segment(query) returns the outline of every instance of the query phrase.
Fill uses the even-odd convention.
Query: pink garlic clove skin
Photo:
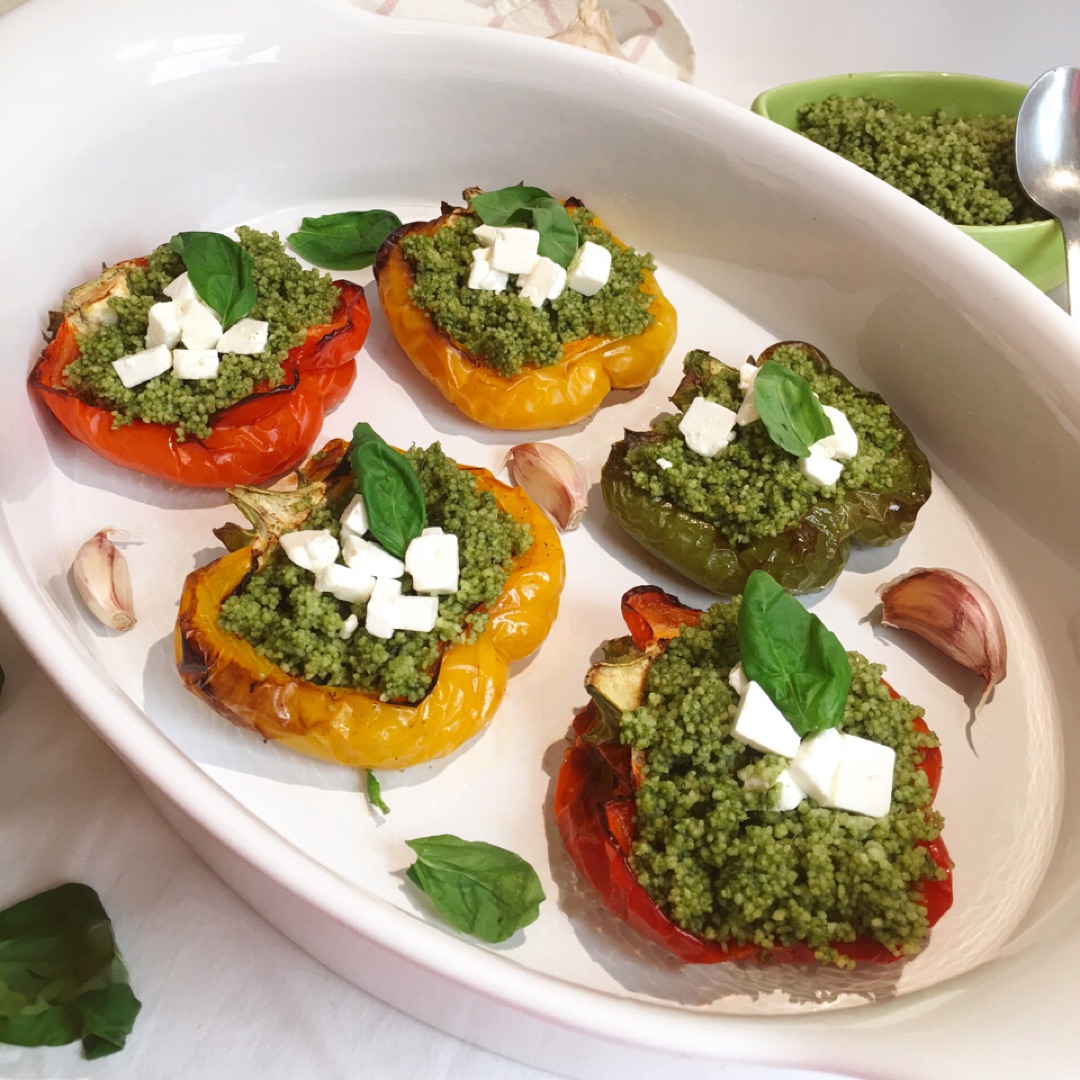
[[[88,611],[104,625],[116,631],[127,631],[136,624],[129,568],[123,555],[112,541],[111,535],[127,535],[118,530],[106,528],[101,530],[79,548],[72,566],[74,584]]]
[[[587,508],[588,481],[580,465],[559,447],[548,443],[527,443],[517,445],[510,451],[509,462],[514,480],[538,506],[553,518],[560,531],[567,532],[577,528]]]
[[[1006,677],[1007,647],[1003,625],[995,604],[983,588],[960,572],[941,568],[915,568],[881,587],[877,594],[882,601],[882,625],[910,631],[922,637],[949,657],[980,676],[985,686],[974,710],[978,713],[996,685]]]

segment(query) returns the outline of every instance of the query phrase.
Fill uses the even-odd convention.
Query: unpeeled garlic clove
[[[515,446],[510,452],[509,459],[514,480],[539,506],[553,518],[561,531],[566,532],[577,528],[586,510],[588,483],[585,475],[579,464],[558,446],[546,443],[526,443]]]
[[[614,34],[608,11],[598,6],[596,0],[581,0],[576,15],[562,32],[551,36],[550,40],[563,42],[622,59],[628,59],[622,51]]]
[[[984,590],[968,577],[955,571],[941,568],[916,568],[881,587],[878,591],[883,606],[882,625],[912,631],[982,678],[984,686],[974,711],[978,712],[994,688],[1006,676],[1007,648],[1003,625],[995,604]]]
[[[74,582],[78,592],[89,611],[106,626],[117,631],[129,630],[137,622],[134,612],[130,573],[125,558],[112,541],[111,535],[125,535],[112,527],[101,530],[81,546],[77,552],[72,567]]]

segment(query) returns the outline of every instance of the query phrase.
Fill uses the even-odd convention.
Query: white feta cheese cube
[[[794,757],[800,747],[800,737],[760,685],[751,681],[742,695],[732,730],[732,736],[739,741],[763,752],[771,752],[786,757]]]
[[[812,482],[822,487],[834,486],[839,478],[843,468],[843,462],[812,453],[807,457],[799,459],[799,468],[802,475]]]
[[[182,309],[199,300],[198,296],[190,280],[188,273],[185,271],[163,289],[164,294],[177,303]]]
[[[729,684],[735,693],[740,697],[745,695],[749,682],[740,661],[730,671],[728,677]]]
[[[145,341],[146,346],[150,348],[160,345],[164,345],[171,349],[178,344],[181,335],[180,320],[181,308],[174,300],[152,304],[148,314],[148,326]]]
[[[843,411],[823,404],[822,409],[833,425],[833,434],[815,442],[810,447],[811,455],[816,455],[840,461],[848,461],[858,453],[858,437]]]
[[[885,817],[890,811],[895,760],[895,751],[891,747],[853,735],[841,733],[841,754],[831,790],[829,805],[835,808],[875,817]]]
[[[429,632],[434,629],[438,614],[438,598],[434,596],[404,595],[393,601],[393,613],[392,618],[395,629],[416,632]]]
[[[412,577],[413,589],[419,593],[451,594],[457,592],[459,580],[459,554],[458,537],[451,533],[429,533],[425,532],[410,542],[405,554],[405,569]]]
[[[214,349],[196,349],[174,348],[172,352],[172,368],[176,377],[182,379],[212,379],[217,377],[220,360],[218,352]]]
[[[351,500],[339,518],[342,529],[358,537],[363,537],[368,530],[368,519],[364,502],[361,495],[356,495]]]
[[[377,578],[366,609],[365,626],[368,632],[376,637],[387,639],[392,636],[395,628],[394,612],[396,601],[401,597],[401,582],[395,578]]]
[[[342,640],[349,640],[358,628],[359,622],[357,615],[354,613],[348,616],[343,622],[339,635]]]
[[[298,566],[316,573],[320,570],[336,561],[340,550],[337,539],[327,530],[298,530],[282,534],[280,541],[281,546],[289,560]]]
[[[395,579],[401,577],[405,569],[405,563],[385,550],[381,545],[350,532],[342,538],[342,556],[346,564],[353,569],[377,578]]]
[[[669,460],[662,457],[658,457],[655,462],[659,468],[665,471],[673,467],[673,463]]]
[[[540,257],[531,271],[518,277],[517,283],[520,295],[530,300],[535,308],[540,308],[546,300],[555,300],[564,290],[567,278],[566,270],[548,257]]]
[[[704,397],[695,397],[678,425],[690,449],[706,457],[712,457],[735,439],[736,412]]]
[[[320,592],[329,592],[338,599],[348,603],[357,603],[368,600],[372,593],[376,580],[374,576],[368,575],[340,563],[334,562],[317,571],[315,579],[315,588]]]
[[[591,241],[585,241],[578,249],[571,261],[567,270],[567,287],[585,296],[593,296],[606,284],[610,277],[612,258],[608,249]]]
[[[497,229],[491,251],[491,266],[495,270],[510,274],[528,274],[535,266],[539,258],[538,249],[540,234],[534,229],[519,227],[506,227]]]
[[[217,343],[218,352],[242,355],[257,355],[267,347],[269,325],[267,321],[248,318],[241,318],[226,330],[222,334]]]
[[[479,244],[485,248],[490,248],[494,243],[496,237],[499,231],[497,227],[485,224],[481,224],[473,230],[473,234]]]
[[[493,269],[491,262],[491,249],[477,248],[472,251],[473,261],[467,284],[470,289],[497,292],[505,291],[508,281],[509,274]]]
[[[186,349],[215,349],[222,334],[221,324],[214,310],[198,299],[183,308],[180,316],[181,342]]]
[[[172,365],[171,351],[164,345],[160,345],[122,357],[111,363],[124,386],[130,388],[144,383],[170,369]]]
[[[842,734],[835,728],[828,728],[805,737],[788,767],[794,781],[811,797],[820,804],[828,806],[831,800],[834,779],[842,753]]]
[[[752,388],[760,369],[756,364],[751,361],[747,361],[738,366],[739,376],[739,386],[740,390],[744,395]]]
[[[789,811],[797,808],[804,798],[806,794],[794,779],[789,769],[785,768],[779,775],[773,789],[778,789],[776,810]]]

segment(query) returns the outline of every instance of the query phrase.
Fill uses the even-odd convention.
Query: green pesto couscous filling
[[[472,474],[458,468],[437,443],[426,449],[412,447],[407,453],[424,490],[428,524],[458,536],[460,577],[456,594],[440,596],[437,626],[430,633],[395,631],[390,639],[377,638],[363,629],[367,602],[347,603],[314,588],[314,574],[291,563],[276,545],[258,570],[221,606],[220,627],[247,640],[259,653],[291,675],[328,687],[347,687],[380,696],[383,700],[417,702],[430,690],[443,648],[475,639],[486,628],[487,608],[500,596],[514,560],[532,545],[531,530],[498,507],[492,493],[478,489]],[[359,489],[355,482],[342,495],[319,506],[303,524],[303,529],[325,529],[340,537],[340,514]],[[350,615],[356,615],[360,625],[346,640],[341,637],[342,627]],[[412,584],[408,573],[402,579],[403,590],[409,593]]]
[[[1017,177],[1015,159],[1015,119],[1007,117],[949,118],[943,110],[929,116],[910,116],[895,104],[872,96],[848,98],[834,95],[823,101],[807,104],[799,109],[797,131],[868,171],[956,225],[1015,225],[1049,217],[1025,195]]]
[[[841,499],[846,491],[866,489],[885,494],[906,480],[906,464],[893,453],[903,436],[888,406],[833,372],[820,373],[803,349],[794,344],[777,347],[769,357],[805,378],[822,403],[843,411],[859,438],[858,454],[846,463],[835,486],[822,488],[799,472],[799,459],[774,443],[760,419],[740,427],[735,441],[709,459],[691,450],[677,427],[683,414],[665,416],[655,425],[659,438],[636,441],[628,449],[626,460],[634,485],[719,528],[733,545],[744,545],[762,537],[775,537],[799,523],[816,504]],[[702,373],[698,394],[736,411],[742,402],[738,370],[713,362],[707,353],[698,351],[687,356],[687,370]]]
[[[116,325],[105,325],[89,334],[76,335],[81,356],[67,367],[63,376],[72,394],[112,410],[115,428],[136,420],[173,427],[179,439],[209,437],[213,415],[250,395],[259,383],[271,388],[280,385],[285,375],[282,365],[289,351],[304,342],[309,327],[328,323],[339,302],[339,294],[330,277],[315,270],[305,270],[287,254],[277,234],[266,234],[244,226],[236,230],[241,245],[253,258],[257,302],[247,316],[270,323],[266,349],[255,355],[222,354],[216,379],[179,379],[170,370],[130,389],[124,387],[111,362],[144,349],[150,306],[167,298],[162,290],[185,271],[183,259],[166,244],[152,252],[145,267],[132,267],[127,279],[130,296],[109,298],[109,306],[118,316]]]
[[[504,376],[518,375],[527,364],[544,368],[562,360],[564,345],[593,335],[632,336],[642,332],[655,318],[648,310],[654,298],[641,291],[642,271],[656,269],[652,257],[621,246],[603,229],[596,225],[588,209],[580,208],[569,211],[582,242],[591,241],[608,249],[613,256],[609,281],[591,298],[566,288],[559,297],[536,309],[530,300],[517,294],[515,274],[504,292],[469,289],[467,283],[472,262],[471,251],[478,246],[472,232],[481,222],[474,214],[461,214],[430,236],[413,233],[402,240],[402,251],[414,271],[415,281],[409,296],[460,346]]]
[[[806,943],[823,962],[847,963],[830,944],[872,938],[902,956],[917,953],[928,930],[925,909],[918,904],[915,884],[944,876],[923,844],[940,835],[942,816],[928,807],[933,797],[926,774],[915,765],[924,749],[939,745],[934,735],[917,731],[912,723],[923,711],[902,698],[893,700],[881,680],[882,667],[851,651],[853,681],[839,729],[895,748],[896,760],[890,813],[882,819],[821,807],[807,796],[795,811],[775,811],[775,781],[788,759],[750,749],[730,735],[738,701],[726,678],[737,660],[738,600],[709,608],[698,628],[685,627],[650,667],[640,708],[622,714],[621,740],[645,752],[642,780],[636,795],[637,833],[630,860],[642,886],[674,923],[705,940],[772,947]]]

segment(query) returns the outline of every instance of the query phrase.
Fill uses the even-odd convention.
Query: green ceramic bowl
[[[913,115],[927,115],[942,109],[952,117],[1016,115],[1028,88],[1021,84],[968,75],[926,72],[886,72],[842,75],[786,84],[761,93],[751,105],[753,111],[795,131],[798,107],[807,103],[822,100],[833,94],[851,97],[872,95],[892,102]],[[1046,292],[1062,284],[1066,277],[1063,239],[1058,221],[1052,219],[1029,224],[994,226],[957,226]]]

